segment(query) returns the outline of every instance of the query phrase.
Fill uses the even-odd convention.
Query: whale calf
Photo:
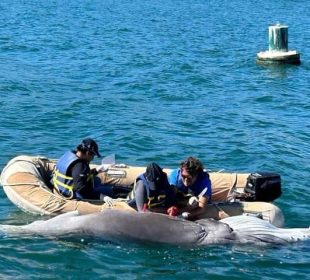
[[[32,234],[46,236],[66,236],[70,235],[87,236],[92,236],[103,239],[107,241],[125,241],[129,240],[140,241],[145,241],[169,244],[191,246],[204,246],[212,244],[241,243],[270,244],[282,244],[310,239],[310,229],[306,228],[284,229],[276,227],[265,221],[255,217],[247,216],[238,216],[226,218],[220,221],[209,219],[198,220],[194,222],[175,217],[150,212],[144,213],[133,212],[111,209],[107,209],[103,211],[104,212],[81,215],[76,211],[57,216],[48,220],[39,220],[27,225],[18,226],[12,225],[0,225],[0,232],[8,234]]]

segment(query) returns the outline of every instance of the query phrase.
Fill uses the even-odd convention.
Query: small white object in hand
[[[111,165],[109,164],[103,164],[96,167],[97,172],[106,172],[109,168]]]
[[[108,206],[112,207],[114,204],[113,199],[111,197],[103,195],[102,193],[100,196],[100,200],[104,201]]]
[[[188,220],[190,213],[188,212],[183,212],[181,215],[183,219],[184,219]]]
[[[197,207],[199,204],[198,198],[194,196],[192,197],[190,197],[188,201],[188,204],[192,207]]]

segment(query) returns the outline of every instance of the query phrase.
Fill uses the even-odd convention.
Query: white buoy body
[[[288,26],[282,25],[278,23],[278,24],[269,27],[269,50],[267,51],[259,52],[257,55],[257,63],[271,64],[275,63],[282,64],[280,63],[295,64],[300,64],[300,54],[296,51],[288,51]]]

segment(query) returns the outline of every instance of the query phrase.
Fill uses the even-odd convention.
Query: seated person
[[[167,174],[155,163],[151,163],[146,167],[146,172],[142,174],[136,178],[135,186],[129,195],[129,205],[135,207],[140,212],[145,212],[150,211],[166,213],[166,210],[174,204],[175,200],[175,194],[173,190],[170,186],[168,181]]]
[[[170,185],[175,187],[177,192],[177,196],[181,194],[183,198],[193,196],[197,197],[197,201],[191,199],[186,210],[190,213],[183,213],[182,216],[189,219],[194,219],[200,214],[204,212],[205,205],[211,203],[211,197],[212,191],[211,186],[211,182],[209,178],[209,174],[205,171],[201,162],[197,159],[193,157],[188,157],[185,161],[181,162],[179,169],[173,170],[169,177],[169,181]]]
[[[98,175],[98,170],[90,168],[89,164],[93,160],[94,156],[101,157],[99,151],[97,143],[92,138],[85,138],[76,148],[76,150],[66,152],[57,162],[53,175],[52,182],[57,191],[63,196],[68,199],[100,199],[100,192],[97,192],[94,186],[94,176]]]

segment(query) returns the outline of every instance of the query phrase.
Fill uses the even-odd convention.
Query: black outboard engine
[[[282,193],[281,188],[281,176],[275,173],[261,172],[252,173],[248,176],[247,181],[246,188],[245,186],[244,193],[246,194],[245,201],[260,201],[269,202],[274,200],[281,196]]]

